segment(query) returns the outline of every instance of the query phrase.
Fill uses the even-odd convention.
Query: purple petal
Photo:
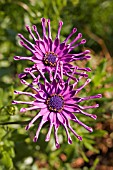
[[[32,53],[36,52],[28,46],[22,41],[20,41],[20,44]]]
[[[84,97],[79,99],[78,102],[82,102],[82,101],[94,99],[98,98],[102,98],[102,95],[100,94],[96,94],[98,95]]]
[[[56,36],[56,38],[58,38],[59,40],[60,36],[60,33],[63,23],[61,20],[59,23],[58,32]]]
[[[53,124],[57,123],[55,122],[54,121],[54,113],[52,111],[49,115],[49,117],[48,117],[50,122],[50,126],[46,137],[45,141],[49,141],[50,139],[51,132],[52,130]]]
[[[89,127],[83,123],[79,120],[77,118],[74,114],[70,113],[72,112],[68,110],[67,111],[63,110],[65,111],[65,115],[68,119],[72,120],[82,126],[87,130],[90,132],[92,132],[93,131],[91,127]]]
[[[37,59],[41,61],[42,61],[43,57],[43,55],[41,55],[37,52],[34,53],[34,54]]]
[[[52,94],[56,93],[56,89],[57,85],[55,80],[54,79],[51,85],[51,88],[50,93]]]
[[[38,33],[36,25],[33,25],[32,27],[36,34],[39,40],[41,40],[39,33]]]
[[[64,111],[62,113],[65,118],[66,118],[67,124],[68,127],[77,138],[81,141],[82,139],[82,137],[80,136],[74,131],[69,122]]]
[[[36,136],[35,134],[34,140],[35,142],[38,138],[39,134],[42,127],[48,120],[49,111],[47,112],[45,113],[47,114],[44,114],[40,123],[37,131],[36,132]]]
[[[27,74],[25,73],[21,73],[17,76],[21,79],[23,78],[26,77]]]
[[[70,33],[68,37],[64,40],[64,43],[68,43],[67,42],[70,38],[77,30],[77,28],[73,28],[72,32]]]
[[[52,52],[53,50],[56,54],[58,52],[56,51],[59,46],[60,42],[61,41],[57,38],[56,38],[52,45]]]
[[[12,104],[26,104],[33,105],[33,101],[27,102],[29,101],[18,101],[14,100],[13,99]]]
[[[34,107],[25,108],[21,108],[20,111],[20,112],[24,112],[32,110],[35,110],[40,109],[36,106],[32,106]]]
[[[39,113],[35,116],[25,128],[27,131],[39,117],[43,116],[48,112],[47,108],[42,108],[44,109],[41,109]]]
[[[34,44],[33,44],[25,38],[22,34],[18,34],[19,37],[26,42],[33,48],[34,48]]]
[[[43,34],[43,38],[46,37],[46,30],[45,25],[46,19],[44,18],[41,19],[42,23],[42,28]]]
[[[48,26],[48,38],[51,39],[52,39],[51,36],[51,28],[50,24],[50,20],[49,18],[47,22]]]
[[[91,79],[87,79],[85,83],[80,87],[77,89],[76,90],[76,94],[80,91],[88,84],[91,82]]]
[[[26,28],[29,32],[31,36],[34,40],[35,42],[37,40],[33,33],[32,32],[29,26],[26,25]]]
[[[72,144],[72,140],[69,134],[66,122],[65,118],[64,118],[62,114],[62,117],[60,113],[57,113],[57,117],[59,121],[64,127],[65,128],[68,140],[68,143],[71,144]]]
[[[48,106],[42,102],[43,103],[37,102],[39,101],[35,101],[34,100],[33,105],[38,107],[39,108],[46,108]]]
[[[45,54],[47,52],[45,48],[45,45],[43,41],[39,41],[38,39],[37,44],[37,45],[40,49],[43,54]]]
[[[59,121],[57,119],[56,115],[54,115],[54,123],[55,121],[54,128],[54,132],[55,140],[55,144],[57,149],[61,147],[60,146],[58,138],[58,133],[57,135],[58,129],[60,125]]]

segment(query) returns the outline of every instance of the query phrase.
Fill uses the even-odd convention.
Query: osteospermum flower
[[[81,75],[78,80],[73,85],[69,85],[69,79],[65,82],[64,83],[62,88],[57,80],[53,80],[53,81],[54,82],[50,83],[45,79],[44,80],[44,85],[38,82],[38,88],[36,88],[33,84],[29,84],[29,83],[22,79],[21,80],[22,83],[30,87],[35,93],[16,91],[14,92],[17,94],[30,96],[34,98],[34,100],[29,102],[27,101],[15,101],[15,100],[11,103],[16,104],[27,104],[31,106],[27,108],[21,108],[20,112],[24,112],[32,110],[40,110],[36,115],[29,123],[26,127],[27,131],[39,117],[41,117],[41,121],[36,132],[36,134],[34,138],[34,142],[36,142],[39,136],[40,131],[43,125],[47,122],[51,125],[50,126],[45,140],[48,141],[50,140],[50,137],[53,126],[54,128],[54,132],[55,138],[56,148],[59,148],[60,146],[57,133],[59,126],[62,125],[65,129],[67,135],[68,143],[71,144],[72,142],[68,129],[80,140],[82,140],[82,137],[78,135],[75,131],[70,125],[70,120],[71,120],[80,125],[90,132],[92,132],[93,131],[91,127],[89,127],[79,120],[77,119],[76,115],[77,113],[96,119],[97,115],[90,114],[84,111],[86,109],[95,108],[99,106],[100,105],[96,104],[92,106],[80,106],[79,103],[83,101],[92,99],[97,98],[101,98],[101,94],[95,95],[96,96],[81,97],[77,97],[78,92],[82,90],[82,89],[92,80],[88,79],[86,81],[81,87],[74,89],[78,82],[82,77]]]
[[[47,70],[50,75],[51,78],[52,72],[54,72],[54,77],[55,79],[58,72],[62,79],[63,78],[63,74],[67,76],[68,76],[68,72],[73,72],[74,67],[75,66],[69,63],[75,61],[79,60],[88,59],[90,58],[89,52],[91,51],[87,50],[86,50],[80,53],[72,54],[70,52],[80,45],[85,43],[87,41],[84,39],[80,39],[82,38],[82,34],[80,32],[69,44],[68,41],[76,32],[77,30],[75,27],[65,40],[61,43],[60,42],[60,33],[63,23],[61,20],[59,23],[58,32],[54,41],[52,40],[51,33],[50,21],[49,19],[47,20],[43,18],[42,19],[42,24],[43,38],[41,38],[39,34],[35,25],[32,27],[36,35],[36,37],[33,33],[30,27],[28,26],[26,26],[26,28],[30,34],[33,39],[35,43],[34,44],[27,40],[22,34],[18,34],[18,36],[22,39],[20,42],[20,44],[32,53],[32,57],[16,56],[13,58],[16,60],[29,60],[38,65],[38,68],[41,70]],[[90,68],[82,68],[76,67],[77,70],[88,71],[90,71]],[[48,35],[46,32],[46,24],[48,29]],[[81,73],[80,72],[76,72],[76,74],[81,75]],[[80,41],[77,43],[78,39]]]

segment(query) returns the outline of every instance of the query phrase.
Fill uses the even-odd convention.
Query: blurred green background
[[[113,169],[113,160],[112,162],[113,154],[113,22],[113,0],[32,0],[0,0],[0,170],[74,170],[72,169],[81,170],[102,170]],[[40,34],[42,34],[40,19],[43,17],[51,19],[52,35],[54,39],[58,26],[58,21],[62,20],[64,23],[61,33],[61,41],[71,32],[72,28],[77,27],[78,31],[82,33],[87,42],[84,47],[82,45],[79,50],[90,49],[92,57],[88,62],[84,61],[75,63],[81,67],[91,67],[92,71],[88,76],[93,80],[88,87],[82,91],[81,96],[93,95],[101,92],[104,98],[89,102],[90,104],[96,102],[100,104],[100,108],[88,110],[91,113],[95,113],[99,118],[95,121],[83,116],[78,118],[88,125],[92,126],[94,130],[94,133],[89,133],[81,127],[73,123],[72,124],[77,133],[78,133],[83,137],[83,141],[80,142],[71,134],[73,141],[73,145],[68,145],[66,139],[65,130],[61,127],[59,130],[59,136],[61,147],[59,150],[55,150],[53,132],[49,143],[44,142],[48,127],[44,127],[36,144],[32,140],[36,130],[37,124],[27,132],[26,132],[24,128],[27,123],[37,112],[20,113],[19,110],[22,106],[14,106],[10,103],[15,97],[13,92],[15,88],[17,90],[23,90],[25,87],[19,83],[18,74],[22,72],[24,68],[29,66],[32,63],[21,61],[14,61],[13,58],[15,55],[26,56],[30,53],[19,45],[19,40],[17,36],[18,33],[22,33],[25,37],[30,38],[25,28],[26,24],[31,26],[34,24],[36,25]],[[28,99],[24,97],[22,99]]]

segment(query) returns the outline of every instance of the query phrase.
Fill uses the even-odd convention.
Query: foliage
[[[107,131],[101,129],[96,131],[96,123],[101,122],[105,123],[107,119],[112,119],[112,93],[113,89],[112,64],[113,45],[112,38],[113,34],[112,29],[113,12],[112,14],[113,2],[110,0],[61,0],[52,1],[50,0],[20,0],[16,1],[10,0],[0,0],[0,42],[1,46],[0,53],[0,97],[1,95],[0,104],[0,170],[21,170],[54,169],[59,169],[63,170],[66,169],[71,170],[78,167],[73,163],[77,158],[82,157],[87,163],[91,161],[87,156],[85,151],[91,151],[99,155],[99,150],[96,143],[98,138],[103,138],[107,133]],[[27,37],[27,32],[24,27],[26,24],[31,25],[36,24],[41,35],[40,17],[51,18],[52,34],[55,38],[59,20],[63,20],[64,22],[61,39],[62,40],[69,34],[72,28],[76,26],[79,32],[83,32],[83,37],[87,39],[87,48],[91,49],[92,53],[92,59],[87,63],[83,61],[77,63],[80,67],[87,66],[92,68],[92,72],[89,73],[89,76],[92,80],[91,84],[79,95],[84,96],[102,93],[104,98],[97,100],[101,107],[98,109],[90,110],[91,113],[95,112],[98,117],[97,121],[93,121],[89,118],[79,116],[80,120],[94,127],[94,132],[90,134],[86,132],[83,128],[75,124],[74,127],[79,134],[83,136],[83,141],[79,142],[72,134],[73,141],[72,145],[67,145],[65,131],[61,127],[59,131],[60,143],[62,143],[60,150],[55,150],[54,142],[54,138],[52,135],[50,143],[44,142],[47,126],[41,131],[40,137],[37,143],[33,143],[32,141],[37,125],[37,124],[28,132],[24,131],[24,127],[31,118],[36,112],[29,112],[25,114],[20,114],[19,107],[21,106],[15,107],[10,103],[15,97],[13,93],[14,89],[20,90],[24,90],[24,86],[20,84],[18,77],[18,73],[21,73],[24,68],[29,66],[32,63],[22,61],[18,62],[13,60],[13,55],[31,55],[21,47],[18,42],[17,33],[19,32],[23,34]],[[84,170],[90,169],[91,170],[95,169],[99,161],[98,156],[91,165],[83,166]],[[98,102],[95,99],[93,103]]]

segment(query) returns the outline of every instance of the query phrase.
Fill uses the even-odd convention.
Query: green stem
[[[0,122],[0,125],[4,125],[15,124],[25,125],[29,123],[29,121],[18,121],[14,122],[2,122],[4,123]]]

